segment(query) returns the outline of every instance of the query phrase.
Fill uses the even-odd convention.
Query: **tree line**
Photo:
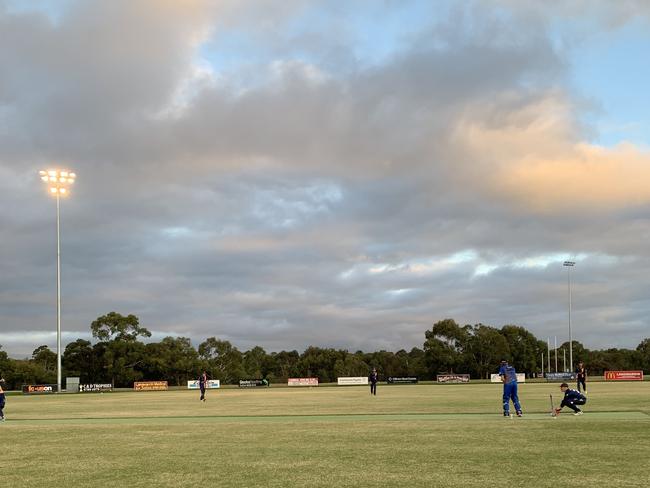
[[[258,345],[247,351],[241,351],[226,340],[210,337],[194,348],[188,337],[166,337],[159,342],[142,342],[151,335],[149,330],[141,326],[138,317],[111,312],[94,320],[90,327],[95,343],[82,339],[67,344],[62,355],[62,376],[79,376],[82,383],[110,383],[117,387],[130,387],[135,380],[167,380],[170,385],[185,385],[187,380],[196,379],[204,369],[211,378],[220,379],[223,384],[235,384],[241,378],[267,378],[271,383],[284,382],[291,377],[318,377],[321,383],[335,382],[338,376],[365,376],[374,366],[382,378],[390,376],[416,376],[423,380],[434,379],[437,373],[469,373],[472,378],[487,378],[496,371],[501,360],[505,358],[521,373],[540,374],[542,366],[542,354],[546,360],[547,345],[522,326],[508,325],[498,328],[482,324],[460,326],[452,318],[439,321],[426,331],[422,348],[414,347],[410,350],[365,352],[311,346],[301,353],[295,351],[268,352]],[[591,374],[600,375],[606,370],[643,370],[650,374],[650,338],[646,338],[634,349],[588,350],[578,341],[572,343],[574,363],[583,360]],[[44,345],[34,349],[31,358],[13,359],[0,349],[0,371],[11,389],[20,388],[22,384],[56,384],[56,354]],[[568,353],[568,343],[563,343],[560,348]],[[563,369],[561,356],[558,369]]]

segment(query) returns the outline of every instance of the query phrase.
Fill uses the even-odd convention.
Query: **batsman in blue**
[[[503,360],[500,365],[499,374],[503,383],[503,415],[506,417],[510,417],[510,400],[513,404],[517,415],[520,418],[523,414],[518,396],[518,389],[517,374],[515,368],[508,364],[507,360]]]

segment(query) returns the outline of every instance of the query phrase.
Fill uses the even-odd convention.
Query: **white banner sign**
[[[79,384],[79,392],[97,392],[112,391],[112,384]]]
[[[501,378],[499,374],[492,374],[491,377],[491,382],[494,383],[502,383]],[[525,373],[517,373],[517,382],[520,383],[525,383]]]
[[[206,386],[207,389],[216,389],[220,388],[220,380],[208,380],[208,384]],[[187,381],[187,388],[190,389],[196,389],[196,390],[200,389],[198,380],[189,380],[191,381]]]
[[[368,377],[339,377],[337,380],[338,385],[368,385]]]
[[[319,382],[318,378],[289,378],[288,381],[288,386],[318,386]]]

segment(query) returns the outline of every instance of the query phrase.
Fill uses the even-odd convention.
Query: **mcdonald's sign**
[[[643,371],[605,371],[604,376],[605,381],[643,381],[644,378]]]

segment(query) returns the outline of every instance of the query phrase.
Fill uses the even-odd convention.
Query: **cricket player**
[[[371,394],[376,396],[377,388],[378,377],[376,368],[373,368],[373,369],[368,378],[369,379],[370,387],[370,392]]]
[[[518,389],[517,376],[515,368],[509,365],[507,361],[503,359],[499,370],[499,374],[503,383],[503,413],[504,417],[510,417],[510,400],[512,400],[516,411],[516,415],[520,417],[523,415],[520,403],[518,397]]]
[[[581,385],[585,395],[586,395],[587,391],[586,382],[587,375],[587,371],[583,363],[584,362],[580,362],[576,368],[577,390],[579,392],[581,392]]]
[[[5,384],[5,380],[2,378],[0,378],[0,422],[4,422],[5,420],[3,411],[5,406],[5,394],[3,388]]]
[[[582,415],[583,411],[577,406],[586,404],[587,398],[583,394],[576,390],[570,389],[567,383],[562,383],[560,386],[561,391],[564,393],[564,397],[561,403],[560,407],[555,409],[555,414],[558,415],[563,407],[567,407],[574,411],[574,415]]]
[[[201,401],[205,402],[205,393],[208,383],[208,377],[206,371],[202,371],[204,372],[199,376],[200,398],[200,402]]]

